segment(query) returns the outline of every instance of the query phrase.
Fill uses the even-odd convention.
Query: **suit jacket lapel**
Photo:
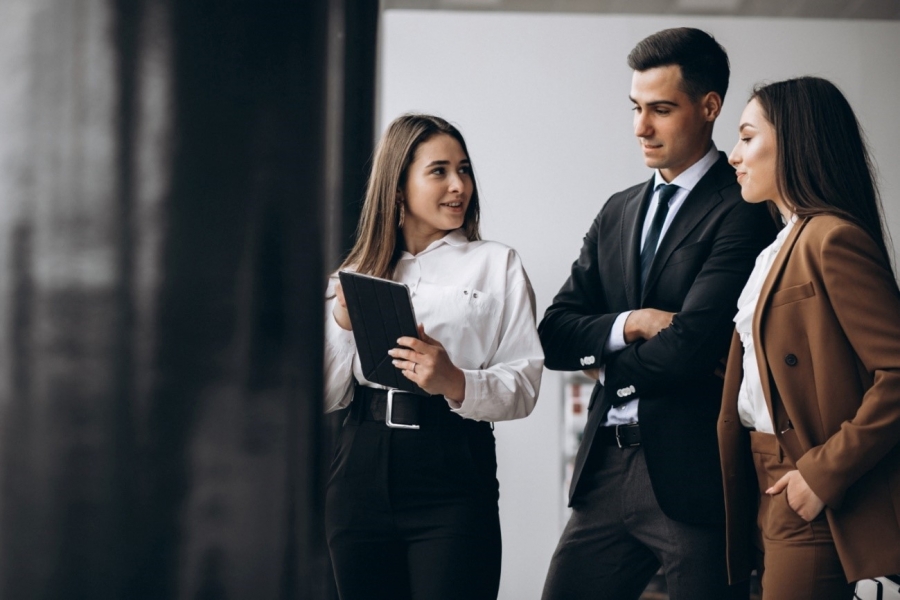
[[[652,184],[655,178],[652,178],[623,203],[622,216],[620,223],[621,256],[623,257],[623,279],[630,309],[640,307],[640,248],[643,225],[644,220],[652,193]]]
[[[778,428],[778,422],[775,418],[771,390],[771,376],[764,349],[762,334],[763,315],[767,306],[770,302],[775,283],[779,280],[800,233],[809,220],[805,218],[796,223],[783,244],[770,269],[762,286],[755,310],[752,325],[752,335],[754,336],[756,357],[760,372],[760,378],[764,395],[767,401],[770,417],[774,426]]]
[[[641,306],[648,291],[652,288],[670,255],[679,248],[683,240],[696,226],[722,199],[718,191],[728,185],[734,183],[734,172],[728,164],[724,154],[720,152],[720,158],[701,179],[689,194],[662,238],[650,268],[641,300]]]

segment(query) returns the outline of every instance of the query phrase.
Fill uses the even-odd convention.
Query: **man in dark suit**
[[[569,499],[573,512],[551,561],[543,599],[636,599],[662,564],[671,600],[721,600],[748,592],[727,587],[724,542],[724,504],[715,426],[722,397],[721,361],[727,353],[738,298],[760,251],[774,239],[776,225],[763,206],[744,203],[733,170],[712,142],[712,130],[728,86],[729,68],[726,52],[710,35],[694,28],[664,29],[640,42],[628,56],[628,65],[634,70],[630,98],[634,105],[634,128],[647,166],[656,170],[650,180],[611,196],[592,224],[571,274],[548,309],[539,327],[549,369],[584,370],[598,379],[590,400],[587,424],[575,464]]]

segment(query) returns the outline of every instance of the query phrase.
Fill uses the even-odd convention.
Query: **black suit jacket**
[[[571,274],[547,310],[539,328],[548,369],[571,371],[606,365],[605,386],[597,383],[591,397],[586,428],[576,459],[569,496],[570,505],[578,502],[580,477],[596,433],[611,404],[639,396],[638,415],[646,461],[656,499],[666,515],[678,521],[700,524],[724,522],[724,507],[716,428],[724,381],[714,373],[728,352],[737,300],[760,251],[773,240],[777,229],[765,206],[744,203],[732,168],[721,151],[718,160],[689,194],[660,243],[642,292],[640,288],[640,248],[642,225],[652,191],[652,180],[615,194],[606,202],[587,234],[578,260],[573,264]],[[624,311],[646,307],[676,312],[671,325],[649,341],[638,341],[620,352],[606,353],[605,345],[615,318]]]

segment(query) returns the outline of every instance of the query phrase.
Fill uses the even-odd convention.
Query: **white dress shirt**
[[[744,349],[743,362],[743,377],[738,396],[738,412],[741,423],[746,427],[765,433],[774,433],[774,428],[762,388],[760,370],[755,351],[755,341],[752,334],[752,324],[762,287],[779,251],[798,218],[794,214],[771,244],[760,253],[756,260],[754,268],[738,300],[738,311],[734,319]]]
[[[392,278],[409,286],[417,320],[424,325],[425,333],[443,345],[454,365],[465,374],[465,399],[460,403],[446,399],[452,410],[463,417],[476,420],[499,421],[525,417],[532,411],[539,393],[544,357],[536,327],[534,293],[521,261],[516,251],[498,242],[484,241],[470,242],[460,230],[454,230],[416,255],[403,251]],[[331,411],[350,405],[356,381],[372,387],[382,387],[363,378],[352,333],[339,327],[333,317],[335,276],[329,279],[326,307],[325,381],[325,411]]]
[[[654,190],[643,224],[641,242],[642,249],[657,209],[658,187],[662,184],[670,183],[680,187],[669,201],[669,210],[660,232],[657,244],[658,248],[675,216],[692,190],[719,158],[715,144],[711,144],[709,151],[698,161],[676,177],[670,182],[665,181],[660,172],[656,171],[653,185]],[[622,424],[634,423],[638,421],[638,397],[617,407],[610,408],[604,425],[611,426]],[[625,322],[632,311],[627,311],[619,314],[614,322],[606,344],[606,352],[615,352],[623,349],[628,345],[624,338],[624,330]],[[605,378],[605,369],[601,366],[599,378],[601,384]]]

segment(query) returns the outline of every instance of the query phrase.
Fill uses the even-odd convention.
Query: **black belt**
[[[406,429],[418,429],[422,426],[445,426],[462,424],[464,419],[451,411],[447,402],[442,395],[424,396],[398,390],[387,390],[357,385],[354,394],[351,411],[358,421],[372,421],[385,423],[388,427]]]
[[[622,448],[639,446],[641,443],[641,435],[638,423],[633,424],[599,427],[596,438],[599,442],[605,445],[613,445]]]

